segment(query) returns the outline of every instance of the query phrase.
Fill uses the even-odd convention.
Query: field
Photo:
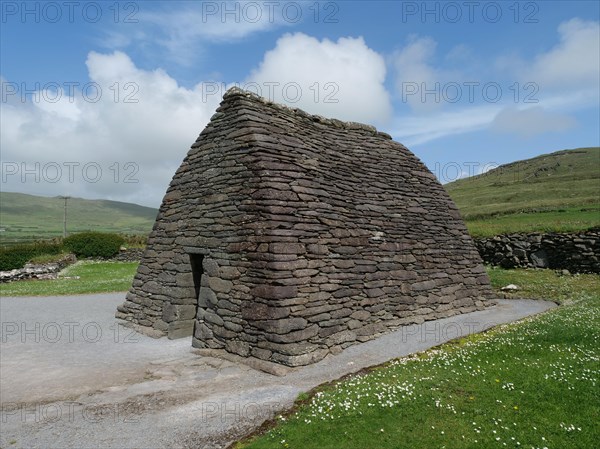
[[[0,296],[42,296],[69,295],[123,291],[127,291],[131,285],[138,263],[134,262],[110,262],[80,261],[64,269],[57,280],[26,280],[0,284]]]
[[[489,236],[511,232],[556,231],[579,231],[600,225],[600,147],[561,151],[527,160],[506,164],[481,175],[455,181],[444,186],[459,208],[471,234],[475,236]]]
[[[385,365],[300,396],[294,411],[287,416],[280,416],[266,432],[237,444],[237,448],[367,449],[436,448],[592,448],[600,438],[600,429],[597,424],[600,411],[600,398],[598,394],[600,347],[600,278],[594,275],[576,276],[560,276],[549,270],[493,270],[489,271],[495,286],[507,283],[536,282],[525,295],[561,300],[568,304],[547,313],[442,345],[426,352],[393,361]]]
[[[0,191],[0,243],[4,245],[41,239],[49,239],[63,235],[64,200],[57,197],[52,198]],[[79,198],[72,198],[68,200],[67,221],[67,231],[71,233],[89,230],[127,234],[149,234],[157,214],[157,209],[126,203],[104,200],[87,200]]]
[[[527,233],[534,232],[576,232],[600,226],[600,207],[577,207],[539,212],[528,212],[494,216],[486,218],[466,220],[466,224],[471,235],[478,237],[486,237],[517,232]]]

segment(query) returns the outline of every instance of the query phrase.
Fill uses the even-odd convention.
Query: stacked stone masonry
[[[407,148],[370,126],[327,119],[275,104],[238,89],[228,90],[219,108],[190,150],[167,190],[141,263],[125,303],[118,308],[117,317],[130,321],[140,330],[159,331],[173,338],[192,334],[194,347],[216,349],[290,366],[310,364],[351,345],[368,340],[400,326],[475,311],[492,304],[490,284],[480,258],[455,205],[429,170]]]
[[[126,249],[121,249],[118,254],[115,255],[112,260],[123,262],[139,262],[144,254],[144,248],[128,248]]]
[[[0,283],[4,283],[28,279],[56,279],[60,271],[78,260],[76,258],[74,254],[69,254],[52,263],[42,264],[37,264],[27,263],[22,269],[15,269],[8,271],[0,271]]]
[[[578,233],[546,233],[516,234],[504,235],[487,238],[476,239],[475,243],[484,262],[506,268],[524,267],[562,269],[566,269],[573,273],[600,273],[600,229],[593,229]]]

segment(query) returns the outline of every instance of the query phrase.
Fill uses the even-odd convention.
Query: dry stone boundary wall
[[[56,279],[60,271],[70,265],[76,262],[76,257],[70,254],[56,262],[44,264],[35,264],[27,263],[23,268],[6,271],[0,271],[0,283],[4,283],[21,280],[32,279]]]
[[[504,268],[527,267],[538,268],[566,269],[573,273],[600,273],[600,229],[577,233],[538,233],[502,235],[489,238],[479,238],[474,241],[484,262],[489,264],[502,266]]]

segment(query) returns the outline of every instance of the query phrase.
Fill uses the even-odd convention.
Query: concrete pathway
[[[0,357],[1,447],[120,448],[155,448],[174,447],[219,448],[245,434],[291,405],[299,393],[358,370],[435,346],[449,340],[547,310],[555,306],[552,302],[525,300],[501,300],[498,305],[487,310],[405,327],[372,341],[353,346],[316,364],[294,370],[284,377],[276,377],[230,361],[198,355],[187,338],[176,340],[148,338],[119,325],[113,317],[116,306],[123,301],[123,293],[86,296],[0,299],[0,319],[2,328]]]

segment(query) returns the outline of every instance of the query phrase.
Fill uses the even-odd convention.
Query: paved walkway
[[[544,311],[556,306],[550,302],[525,300],[501,300],[498,306],[482,311],[405,327],[375,340],[351,347],[316,364],[294,370],[285,377],[276,377],[230,361],[198,355],[188,339],[171,340],[150,338],[118,325],[113,317],[116,306],[123,301],[123,293],[86,296],[0,299],[0,318],[2,329],[0,360],[1,435],[0,447],[123,448],[148,448],[181,447],[220,448],[291,405],[299,393],[358,370],[434,346],[454,338]]]

